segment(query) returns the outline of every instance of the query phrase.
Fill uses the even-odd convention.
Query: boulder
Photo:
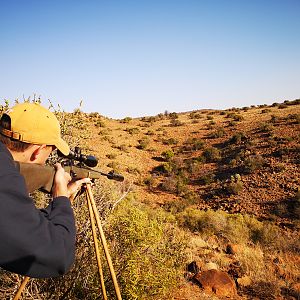
[[[194,276],[194,279],[200,283],[205,292],[217,294],[215,295],[222,297],[224,296],[229,297],[236,296],[237,294],[235,282],[233,280],[227,273],[219,270],[209,270],[201,272],[200,272]]]

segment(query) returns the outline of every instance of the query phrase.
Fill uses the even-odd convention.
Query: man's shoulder
[[[17,169],[16,169],[14,164],[13,159],[10,153],[5,146],[0,141],[0,176],[7,173],[7,172],[12,173],[18,173]]]

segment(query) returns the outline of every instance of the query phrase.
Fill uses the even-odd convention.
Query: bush
[[[130,134],[133,135],[134,134],[138,134],[140,131],[140,129],[136,127],[132,127],[134,128],[128,128],[124,131],[126,131]]]
[[[261,123],[258,128],[260,132],[269,133],[275,128],[270,124],[268,123]]]
[[[161,155],[164,159],[168,161],[172,159],[174,156],[174,152],[171,150],[167,150],[163,152],[162,151]]]
[[[278,107],[278,109],[283,109],[288,107],[288,105],[286,104],[280,104]]]
[[[263,109],[261,112],[262,114],[271,112],[271,109]]]
[[[213,173],[209,173],[207,174],[206,174],[200,177],[199,179],[199,183],[203,185],[207,185],[212,183],[212,181],[213,183],[215,179],[215,175]]]
[[[186,227],[193,232],[200,232],[206,235],[216,234],[222,231],[226,226],[226,219],[225,214],[219,211],[215,212],[211,210],[205,211],[198,210],[190,208],[187,208],[185,211],[177,215],[177,220],[180,226]]]
[[[101,120],[97,120],[95,124],[96,127],[100,127],[105,128],[106,126],[105,122],[104,122]]]
[[[227,118],[232,118],[234,121],[238,122],[236,121],[242,121],[244,119],[241,115],[234,113],[228,113],[226,117]]]
[[[138,149],[145,150],[148,146],[150,144],[150,140],[149,139],[145,137],[138,141],[139,143],[137,147]]]
[[[110,219],[108,229],[107,227],[108,237],[112,246],[113,260],[116,266],[117,274],[121,274],[120,279],[121,288],[124,299],[148,299],[154,296],[160,296],[164,295],[173,287],[177,286],[180,275],[181,267],[185,261],[185,256],[184,251],[186,247],[186,243],[183,235],[179,230],[174,227],[172,219],[169,215],[160,211],[152,211],[136,203],[128,201],[122,203]]]
[[[187,151],[196,151],[202,149],[203,149],[205,143],[202,139],[194,138],[189,138],[184,142],[184,146],[182,146],[182,150]]]
[[[231,194],[238,195],[243,189],[243,182],[241,180],[241,176],[238,174],[234,174],[236,175],[232,175],[231,178],[230,182],[227,186],[226,189],[229,194]]]
[[[229,143],[234,144],[238,144],[242,142],[240,141],[246,140],[246,135],[242,132],[238,132],[236,133],[235,133],[229,141]]]
[[[209,136],[212,138],[219,138],[224,136],[225,135],[225,131],[224,128],[220,127],[218,128],[217,128],[215,132],[214,132]]]
[[[290,120],[297,124],[300,124],[300,114],[290,114],[287,118],[287,120]]]
[[[263,157],[259,155],[253,155],[246,159],[245,158],[244,165],[244,171],[247,173],[251,173],[263,167],[265,161]]]
[[[123,123],[128,123],[133,119],[130,117],[126,117],[119,122]]]
[[[199,113],[195,112],[191,112],[189,115],[189,118],[194,119],[198,119],[202,118],[202,115]]]
[[[163,181],[161,185],[161,189],[167,192],[174,193],[179,196],[182,196],[188,192],[188,185],[187,187],[188,180],[186,177],[181,174],[179,175],[173,175],[172,173],[172,175],[168,177]]]
[[[175,119],[171,119],[170,124],[170,126],[174,126],[175,127],[184,125],[185,124],[180,121],[181,120]]]
[[[171,113],[169,113],[168,116],[170,119],[178,119],[178,114],[175,112]]]
[[[212,147],[204,150],[203,155],[203,156],[207,162],[216,162],[220,160],[221,158],[221,153],[219,149]]]
[[[174,145],[178,144],[178,140],[177,140],[173,138],[168,138],[170,139],[165,139],[162,141],[164,145]]]

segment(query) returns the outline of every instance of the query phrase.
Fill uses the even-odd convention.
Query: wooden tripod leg
[[[87,202],[88,206],[90,219],[91,223],[93,238],[95,251],[98,267],[99,274],[101,286],[101,288],[104,300],[107,300],[107,296],[104,282],[104,278],[103,274],[101,261],[100,256],[98,243],[96,233],[96,229],[93,211],[92,209],[91,202],[90,198],[88,193],[86,193]]]
[[[13,299],[14,300],[18,300],[20,297],[26,285],[30,278],[26,276],[25,276],[18,290]]]
[[[112,262],[109,252],[104,233],[102,227],[99,215],[94,199],[91,189],[91,185],[87,183],[87,190],[88,196],[91,201],[91,203],[93,211],[96,221],[100,235],[101,240],[104,250],[107,261],[111,275],[113,282],[116,294],[118,300],[122,300],[121,294],[120,291],[115,273]]]

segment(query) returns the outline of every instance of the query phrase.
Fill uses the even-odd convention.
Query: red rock
[[[228,297],[234,296],[237,294],[236,287],[235,283],[231,277],[225,272],[217,270],[207,270],[209,271],[204,271],[199,273],[194,276],[194,279],[198,281],[201,285],[205,292],[208,292],[216,294],[218,296],[224,296]]]

